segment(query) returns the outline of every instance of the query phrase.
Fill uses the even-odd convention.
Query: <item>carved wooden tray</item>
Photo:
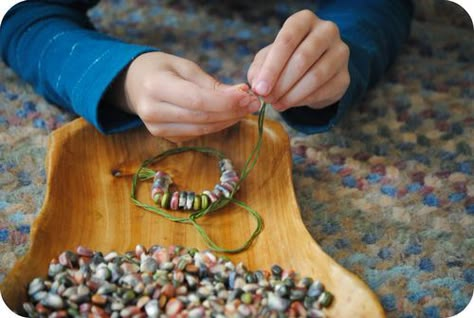
[[[106,252],[113,250],[123,252],[134,249],[137,243],[145,246],[177,244],[188,247],[207,248],[193,226],[174,223],[137,207],[130,202],[131,177],[142,161],[174,146],[165,140],[151,136],[145,129],[109,136],[103,136],[81,118],[55,131],[51,136],[47,161],[47,193],[42,209],[32,228],[30,250],[15,266],[1,285],[1,293],[8,306],[16,311],[20,310],[26,298],[26,286],[35,276],[46,276],[50,260],[64,250],[73,250],[79,245]],[[274,263],[286,268],[291,268],[304,275],[320,279],[335,296],[335,300],[327,312],[330,317],[380,317],[385,315],[375,295],[360,279],[340,266],[317,245],[303,224],[293,190],[290,153],[288,136],[279,123],[266,119],[260,159],[236,195],[237,199],[245,202],[261,214],[264,220],[264,230],[249,249],[244,252],[228,256],[235,262],[243,261],[250,270],[269,269]],[[172,156],[160,163],[162,169],[172,174],[175,183],[197,191],[213,187],[220,176],[216,160],[200,153],[188,152]],[[222,132],[203,137],[185,144],[207,146],[221,150],[231,159],[238,170],[242,166],[253,148],[257,138],[257,119],[251,115],[237,125]],[[218,213],[199,219],[208,233],[217,243],[226,247],[239,247],[253,230],[255,225],[253,218],[244,210],[230,203]],[[138,190],[138,197],[149,201],[149,186],[141,186]]]

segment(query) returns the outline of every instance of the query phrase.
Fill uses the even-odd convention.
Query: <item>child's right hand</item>
[[[206,73],[194,62],[169,54],[158,52],[149,52],[137,57],[114,83],[108,93],[108,101],[128,112],[136,114],[141,118],[147,128],[153,135],[163,137],[171,141],[176,142],[219,131],[236,123],[248,114],[259,110],[260,103],[256,97],[248,93],[248,86],[244,84],[230,86],[221,83]]]

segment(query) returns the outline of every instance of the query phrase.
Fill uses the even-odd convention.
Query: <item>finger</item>
[[[306,105],[312,108],[319,109],[330,105],[340,100],[346,91],[350,83],[350,77],[348,72],[339,72],[337,75],[320,87],[318,88],[303,99],[299,101],[298,105]],[[290,106],[283,105],[279,105],[278,104],[279,108],[275,107],[280,111],[287,109]]]
[[[252,62],[247,73],[247,79],[249,84],[252,85],[254,82],[255,77],[257,76],[266,57],[270,48],[270,46],[266,46],[266,47],[260,50],[256,55],[253,62]]]
[[[233,125],[237,123],[240,120],[231,120],[222,122],[207,124],[200,124],[178,123],[171,123],[149,124],[145,123],[146,127],[154,136],[158,136],[166,138],[183,137],[183,136],[190,137],[195,137],[212,133],[217,132]]]
[[[339,72],[347,72],[347,60],[346,53],[348,56],[348,50],[345,45],[334,47],[325,52],[321,57],[306,73],[301,80],[292,87],[291,90],[277,101],[274,106],[277,110],[281,110],[278,105],[283,105],[284,108],[301,105],[301,101],[321,87]],[[345,61],[343,63],[341,66],[341,61]]]
[[[244,91],[234,87],[220,87],[219,85],[212,87],[202,87],[195,83],[180,77],[175,74],[165,73],[167,74],[159,73],[155,79],[156,83],[160,83],[160,86],[155,86],[156,91],[155,96],[156,100],[164,101],[187,109],[208,112],[227,112],[239,109],[241,103],[249,102],[249,94]]]
[[[289,91],[304,75],[308,70],[323,54],[331,45],[332,39],[338,39],[338,30],[334,23],[323,21],[313,29],[299,46],[289,60],[286,66],[282,72],[277,83],[275,85],[268,100],[271,103],[279,99]]]
[[[207,88],[209,92],[215,91],[226,95],[233,100],[238,99],[239,106],[244,107],[248,107],[250,112],[255,112],[257,97],[248,94],[249,86],[243,83],[235,85],[227,85],[220,82],[215,78],[210,75],[203,70],[198,65],[191,61],[186,59],[182,59],[176,68],[179,75],[181,75],[183,79],[195,84],[201,88]]]
[[[198,86],[202,88],[207,88],[212,89],[219,85],[219,81],[207,73],[200,67],[195,63],[189,60],[183,58],[179,58],[179,63],[176,63],[175,68],[178,74],[184,79],[190,82],[194,83]]]
[[[272,90],[288,60],[302,40],[304,39],[311,29],[311,24],[307,22],[307,17],[301,16],[304,15],[313,14],[308,10],[304,10],[302,15],[300,12],[287,19],[271,47],[252,88],[258,95],[267,96]]]
[[[139,116],[145,122],[158,124],[159,123],[189,123],[204,124],[228,121],[241,119],[248,114],[248,110],[244,108],[238,108],[235,110],[224,112],[207,112],[199,110],[187,109],[165,102],[161,102],[141,109]]]
[[[312,108],[322,108],[332,104],[340,100],[346,91],[350,83],[350,78],[349,73],[343,72],[337,74],[334,78],[329,81],[302,101],[302,105],[308,105]]]

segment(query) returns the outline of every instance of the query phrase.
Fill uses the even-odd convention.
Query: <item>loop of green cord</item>
[[[261,100],[261,105],[258,117],[258,138],[256,144],[241,170],[240,180],[229,198],[223,197],[211,204],[207,208],[192,212],[188,217],[177,217],[158,207],[146,204],[138,200],[136,196],[136,190],[139,181],[145,181],[154,177],[155,171],[147,167],[148,166],[172,155],[188,151],[194,151],[216,156],[220,160],[225,158],[224,154],[217,150],[207,147],[179,147],[168,150],[144,161],[135,174],[132,181],[131,199],[134,204],[174,222],[192,224],[201,236],[210,249],[217,252],[230,253],[238,253],[248,248],[263,229],[263,220],[259,213],[243,202],[233,198],[234,194],[256,164],[260,152],[263,134],[263,126],[266,107],[265,101]],[[218,245],[208,236],[206,232],[197,222],[199,218],[208,214],[216,211],[225,206],[230,202],[248,211],[256,219],[256,225],[255,229],[249,238],[238,248],[225,248]]]

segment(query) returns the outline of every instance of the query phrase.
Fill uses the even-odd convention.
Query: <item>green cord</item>
[[[138,200],[136,196],[136,190],[139,181],[145,181],[154,177],[155,171],[147,167],[148,166],[174,154],[190,151],[195,151],[216,156],[220,160],[225,158],[224,154],[217,150],[207,147],[181,147],[170,149],[144,161],[134,175],[132,181],[131,199],[134,204],[138,206],[174,222],[192,224],[201,236],[210,249],[217,252],[232,253],[238,253],[248,248],[263,229],[263,220],[259,213],[243,202],[233,198],[236,191],[248,175],[255,165],[260,153],[263,135],[263,127],[265,112],[267,105],[261,98],[261,105],[258,117],[258,138],[256,144],[249,157],[246,161],[241,172],[240,180],[228,199],[223,196],[206,208],[193,212],[187,217],[177,217],[158,207],[146,204]],[[224,248],[219,246],[209,237],[204,229],[197,222],[198,219],[225,206],[230,202],[248,211],[256,219],[256,225],[255,229],[251,235],[240,247],[232,249]]]

